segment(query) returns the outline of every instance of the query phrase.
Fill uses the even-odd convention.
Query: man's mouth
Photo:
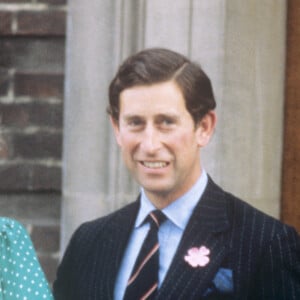
[[[142,161],[141,164],[148,168],[157,169],[166,167],[168,164],[167,162],[157,161],[153,162],[147,161]]]

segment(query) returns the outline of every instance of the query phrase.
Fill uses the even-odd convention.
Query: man
[[[109,95],[109,113],[117,142],[120,147],[125,163],[132,175],[141,187],[141,193],[136,201],[110,215],[82,225],[73,236],[59,268],[54,286],[55,299],[95,299],[183,299],[300,299],[300,246],[299,237],[295,230],[266,215],[218,187],[206,173],[200,162],[200,149],[208,144],[216,125],[215,102],[210,81],[201,68],[180,54],[164,49],[148,49],[129,57],[119,69],[110,86]]]

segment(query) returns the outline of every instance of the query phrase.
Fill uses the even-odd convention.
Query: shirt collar
[[[190,190],[166,207],[162,210],[169,220],[177,226],[183,230],[184,230],[191,216],[194,209],[202,195],[207,184],[208,178],[207,173],[203,170],[200,177]],[[150,212],[156,209],[155,207],[147,197],[143,188],[142,187],[140,200],[141,204],[136,220],[135,225],[135,229],[143,224],[142,223]]]

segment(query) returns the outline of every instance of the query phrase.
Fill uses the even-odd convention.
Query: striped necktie
[[[127,287],[125,293],[124,300],[148,299],[153,299],[156,294],[158,285],[159,254],[158,231],[160,225],[166,220],[166,216],[159,210],[155,210],[148,215],[144,222],[150,222],[150,229],[146,237],[136,261],[132,272],[127,284]]]

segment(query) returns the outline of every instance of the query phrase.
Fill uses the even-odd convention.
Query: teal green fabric
[[[21,224],[14,220],[0,217],[0,300],[52,300],[53,298],[43,272],[36,256],[35,251],[30,238],[27,232]]]

